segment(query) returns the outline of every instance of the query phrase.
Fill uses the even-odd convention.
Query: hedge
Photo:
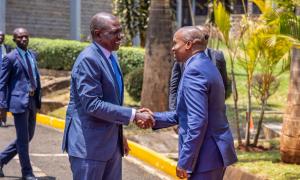
[[[142,87],[143,81],[143,74],[144,70],[143,67],[140,67],[135,69],[129,73],[127,75],[125,79],[125,87],[128,92],[128,93],[135,101],[139,101],[141,98]]]
[[[38,38],[30,38],[29,43],[29,49],[36,51],[39,55],[38,64],[40,68],[52,69],[57,70],[71,70],[74,63],[78,55],[85,47],[89,45],[89,43],[69,40],[54,39]],[[136,68],[143,67],[144,60],[144,49],[140,48],[126,47],[121,47],[117,52],[119,57],[121,69],[122,69],[124,76]],[[14,47],[15,47],[15,43],[12,40],[12,36],[8,35],[6,37],[6,43]]]

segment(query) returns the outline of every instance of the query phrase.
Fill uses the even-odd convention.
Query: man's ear
[[[187,50],[192,48],[193,43],[191,42],[193,41],[187,41],[186,44],[186,48]]]

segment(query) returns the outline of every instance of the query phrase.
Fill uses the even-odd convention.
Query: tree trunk
[[[242,143],[240,132],[239,118],[238,105],[238,92],[237,92],[235,76],[234,71],[234,67],[232,57],[230,58],[231,60],[231,70],[232,86],[232,91],[234,103],[234,116],[236,124],[236,130],[238,141],[238,145],[239,147]]]
[[[141,107],[147,107],[154,111],[163,111],[167,110],[168,104],[168,91],[170,75],[173,62],[172,61],[171,48],[172,44],[173,30],[173,26],[172,11],[170,7],[170,0],[152,0],[150,6],[149,24],[147,33],[146,48],[145,60],[144,67],[144,75],[142,92],[141,99]]]
[[[257,144],[259,137],[261,129],[262,124],[264,117],[265,107],[267,103],[266,100],[262,100],[260,115],[258,124],[257,129],[257,130],[254,140],[253,145],[256,146],[257,146]]]
[[[251,98],[252,97],[251,92],[251,80],[249,79],[249,75],[246,77],[248,78],[247,83],[247,93],[248,97],[247,100],[248,100],[246,116],[246,124],[245,141],[245,147],[247,148],[249,146],[250,142],[250,121],[252,114],[251,115],[252,111],[252,107]]]
[[[295,163],[300,164],[300,87],[300,49],[294,47],[293,49],[291,66],[290,75],[289,89],[288,94],[287,104],[283,120],[283,125],[282,125],[280,145],[281,161],[288,163]]]

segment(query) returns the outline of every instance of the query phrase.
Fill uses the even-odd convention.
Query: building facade
[[[31,36],[38,37],[58,38],[69,39],[74,39],[71,35],[71,28],[80,29],[80,38],[85,40],[89,33],[89,29],[90,19],[95,13],[103,11],[108,12],[112,12],[112,0],[0,0],[2,8],[4,12],[4,17],[0,17],[0,23],[2,23],[2,30],[9,34],[11,34],[14,28],[18,27],[22,27],[26,28],[30,32]],[[80,28],[71,26],[74,13],[80,14],[77,25]],[[77,3],[79,2],[80,12],[73,11],[72,15],[71,7],[74,7],[71,3]]]

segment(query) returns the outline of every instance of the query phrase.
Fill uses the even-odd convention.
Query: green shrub
[[[125,76],[129,73],[136,69],[144,66],[144,49],[140,48],[128,47],[121,47],[118,51],[118,56],[120,60],[120,64],[122,71],[123,75]]]
[[[129,73],[128,74],[125,79],[125,87],[128,92],[129,95],[136,101],[140,101],[141,97],[142,86],[143,82],[143,67],[138,67],[140,68],[135,69]]]
[[[29,44],[29,48],[37,52],[39,56],[38,63],[40,68],[52,69],[59,70],[71,70],[74,63],[76,59],[79,54],[85,47],[89,45],[89,43],[85,43],[76,41],[68,40],[55,39],[37,38],[30,38]],[[118,52],[120,63],[121,68],[124,76],[130,72],[134,69],[141,67],[143,67],[144,57],[144,49],[140,48],[125,47],[121,47]],[[6,38],[6,43],[14,47],[15,47],[15,43],[12,40],[12,36],[8,35]]]

